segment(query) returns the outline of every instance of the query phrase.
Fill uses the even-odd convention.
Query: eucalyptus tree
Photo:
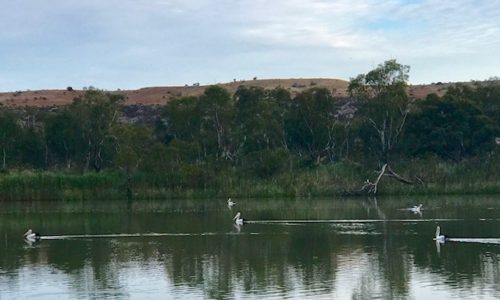
[[[389,60],[365,74],[361,74],[351,80],[348,87],[349,96],[358,103],[357,117],[361,122],[358,133],[363,142],[365,153],[375,157],[380,167],[379,173],[374,183],[367,179],[361,190],[371,194],[376,194],[379,181],[386,173],[405,183],[413,182],[396,174],[390,167],[391,156],[398,145],[405,128],[411,102],[406,90],[410,67],[399,63],[394,60]]]
[[[201,122],[201,114],[199,100],[197,97],[183,97],[169,101],[163,108],[161,112],[159,123],[156,129],[156,132],[160,139],[166,144],[175,139],[181,140],[187,142],[197,141],[199,139]]]
[[[16,141],[16,149],[18,161],[23,167],[34,168],[39,169],[46,168],[48,163],[46,155],[47,151],[45,141],[43,135],[43,131],[33,127],[26,127],[21,129],[21,133]]]
[[[1,162],[2,170],[6,170],[7,166],[7,161],[9,157],[13,157],[15,152],[16,143],[16,139],[20,136],[21,128],[17,122],[17,118],[11,110],[7,108],[0,108],[0,148]]]
[[[291,105],[287,123],[287,134],[289,138],[291,146],[300,153],[307,155],[314,163],[319,163],[325,159],[334,160],[334,154],[337,143],[335,137],[336,115],[337,110],[334,99],[330,90],[323,88],[312,88],[296,95]]]
[[[192,162],[199,162],[203,159],[202,148],[202,140],[201,131],[202,117],[199,98],[195,97],[182,97],[168,102],[162,110],[158,126],[156,128],[156,134],[163,143],[169,147],[169,153],[176,153],[177,151],[183,155],[175,155],[174,161],[179,164],[181,161]]]
[[[494,138],[496,146],[496,153],[500,155],[500,78],[494,77],[483,82],[479,82],[475,84],[475,88],[474,99],[482,113],[488,118],[491,123],[493,127],[493,133],[495,136]]]
[[[49,115],[46,119],[44,123],[45,141],[47,145],[49,153],[49,157],[56,162],[62,161],[68,170],[75,164],[82,155],[82,150],[86,144],[85,143],[83,133],[83,129],[78,118],[68,110],[64,108],[64,110]]]
[[[133,124],[122,123],[115,126],[110,130],[115,140],[115,153],[113,159],[114,166],[120,169],[125,175],[126,180],[125,185],[126,193],[129,200],[132,196],[132,175],[142,168],[145,161],[150,152],[150,150],[155,143],[152,130],[147,127]]]
[[[240,86],[234,95],[236,116],[234,120],[235,122],[235,134],[239,149],[244,153],[257,151],[274,149],[281,146],[284,133],[281,128],[280,114],[280,107],[278,103],[271,92],[259,87],[252,87]]]
[[[453,92],[442,97],[432,94],[417,104],[416,112],[412,114],[411,121],[407,130],[407,135],[403,142],[406,152],[411,155],[420,155],[433,154],[445,159],[450,159],[457,162],[463,159],[477,156],[488,152],[495,148],[495,138],[498,131],[498,125],[484,114],[478,106],[467,98],[458,97],[455,90],[451,91]]]
[[[499,126],[500,126],[500,81],[497,77],[492,79],[480,82],[474,82],[472,86],[464,84],[457,84],[449,87],[446,93],[447,96],[453,96],[454,98],[472,102],[481,112],[493,122]]]
[[[282,139],[281,141],[281,145],[285,150],[289,151],[289,143],[286,132],[287,121],[292,104],[291,98],[292,99],[291,95],[289,91],[281,87],[278,87],[268,92],[269,97],[273,99],[277,106],[277,111],[275,111],[274,118],[279,121],[280,125],[280,129],[281,131],[280,135]]]
[[[234,160],[234,145],[231,139],[231,128],[234,115],[234,107],[232,99],[227,90],[219,86],[209,86],[199,98],[199,104],[201,116],[200,136],[205,155],[215,154],[216,159],[221,158],[225,160]]]
[[[106,150],[113,149],[110,145],[113,141],[111,133],[111,129],[118,121],[120,114],[120,107],[124,100],[123,95],[107,93],[97,90],[92,89],[87,91],[83,96],[76,98],[70,106],[69,110],[77,119],[82,129],[82,134],[85,146],[83,147],[85,155],[84,162],[84,171],[88,170],[91,165],[96,172],[101,170],[104,164],[107,155]]]
[[[27,167],[40,169],[49,167],[49,152],[46,140],[45,124],[47,116],[51,114],[48,111],[34,107],[24,107],[20,116],[19,121],[21,125],[21,133],[19,138],[17,141],[16,151],[18,155],[18,159],[20,163]]]
[[[155,143],[152,130],[146,126],[134,124],[121,123],[116,125],[111,129],[111,133],[115,141],[115,153],[113,161],[114,166],[115,166],[122,170],[129,176],[133,173],[142,168],[143,163],[148,155],[151,148]]]
[[[411,102],[406,90],[410,67],[396,62],[396,60],[388,60],[374,69],[365,74],[361,74],[351,80],[348,87],[348,91],[351,97],[357,102],[359,107],[357,117],[363,121],[360,130],[360,135],[364,142],[365,149],[376,156],[381,163],[388,163],[390,159],[390,155],[397,146],[405,127]]]
[[[233,138],[234,142],[237,146],[238,161],[241,165],[246,174],[255,174],[261,177],[268,177],[279,171],[285,163],[288,155],[286,149],[284,123],[286,111],[284,103],[286,95],[277,90],[265,90],[259,87],[252,87],[240,86],[237,90],[234,96],[235,106],[235,112]]]

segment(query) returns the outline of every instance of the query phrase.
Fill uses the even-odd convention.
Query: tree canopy
[[[219,173],[228,170],[242,176],[269,178],[300,168],[309,168],[344,161],[380,166],[384,164],[430,156],[453,162],[478,159],[491,160],[498,156],[500,148],[497,144],[500,133],[500,84],[495,81],[451,86],[444,96],[430,95],[420,101],[408,96],[407,89],[410,67],[391,59],[364,74],[352,78],[348,86],[349,98],[336,97],[334,91],[318,87],[295,93],[282,88],[268,90],[258,87],[240,86],[233,96],[221,86],[209,86],[201,96],[180,97],[169,101],[163,106],[154,127],[124,121],[121,114],[125,96],[93,89],[89,90],[70,105],[52,111],[18,110],[0,107],[0,162],[3,170],[29,168],[86,172],[107,169],[116,170],[129,174],[141,172],[156,174],[176,186],[202,187]]]

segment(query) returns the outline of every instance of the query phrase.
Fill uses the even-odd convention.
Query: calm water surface
[[[500,197],[447,197],[443,198],[391,198],[342,200],[338,199],[285,199],[273,200],[233,199],[237,204],[230,210],[226,205],[226,199],[117,202],[30,202],[0,203],[0,299],[76,299],[102,298],[119,299],[224,298],[360,299],[500,299]],[[432,239],[438,223],[446,235],[470,240],[437,245]],[[26,243],[21,236],[29,227],[40,232],[47,238],[33,244]],[[233,225],[232,218],[237,211],[253,222],[240,227]],[[423,204],[421,216],[405,209],[419,203]]]

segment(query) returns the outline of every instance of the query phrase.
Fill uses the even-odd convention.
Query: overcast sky
[[[232,79],[322,77],[347,79],[368,71],[388,59],[397,59],[399,63],[411,65],[410,83],[421,83],[478,80],[500,75],[500,0],[394,0],[390,1],[370,0],[120,0],[0,0],[0,19],[2,23],[0,34],[0,91],[92,86],[104,89],[130,89],[151,86],[181,85],[194,83],[209,84],[232,81]]]

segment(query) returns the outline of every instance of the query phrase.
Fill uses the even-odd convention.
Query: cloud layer
[[[366,0],[266,0],[189,0],[151,0],[147,1],[127,0],[96,0],[80,1],[68,0],[36,1],[20,0],[1,3],[0,17],[7,25],[0,33],[0,90],[79,87],[91,85],[104,89],[131,88],[159,85],[172,85],[199,82],[207,84],[247,78],[332,77],[346,79],[367,71],[385,60],[393,58],[412,67],[410,81],[414,83],[483,79],[497,75],[500,64],[500,5],[496,1]]]

